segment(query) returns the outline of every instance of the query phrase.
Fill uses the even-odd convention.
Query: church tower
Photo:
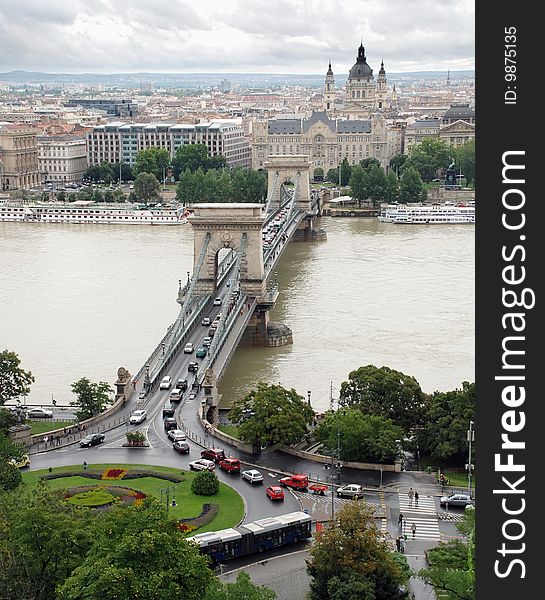
[[[356,118],[368,116],[375,107],[375,99],[376,85],[372,70],[366,61],[365,48],[361,42],[356,59],[356,62],[350,70],[346,87],[345,107],[344,111],[349,114],[350,118]]]
[[[334,108],[335,91],[334,87],[335,83],[334,76],[331,66],[331,61],[329,61],[329,65],[328,70],[326,74],[325,80],[324,95],[324,111],[332,111]]]
[[[377,80],[376,95],[376,108],[381,109],[386,108],[387,88],[387,82],[385,70],[383,61],[382,60],[380,69]]]

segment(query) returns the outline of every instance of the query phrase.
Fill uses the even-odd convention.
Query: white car
[[[186,441],[186,435],[184,431],[179,429],[172,429],[167,432],[167,437],[173,441]]]
[[[27,411],[27,417],[30,418],[52,418],[53,416],[53,411],[49,409],[39,408],[32,408]]]
[[[188,344],[187,342],[184,348],[184,353],[193,353],[194,349],[194,344],[190,342]]]
[[[202,458],[191,462],[189,464],[190,469],[200,471],[208,469],[210,471],[215,469],[215,463],[210,460]]]
[[[259,471],[255,469],[250,469],[252,470],[246,470],[241,473],[241,475],[242,479],[246,479],[248,481],[253,484],[256,483],[262,483],[263,481],[263,476]]]
[[[346,497],[354,499],[358,499],[363,498],[363,489],[361,485],[357,484],[350,484],[337,488],[337,497]]]
[[[220,297],[214,298],[213,305],[221,305],[222,303],[222,298]]]
[[[165,376],[162,380],[160,384],[160,389],[170,389],[170,388],[172,384],[172,377],[170,376]]]
[[[137,410],[133,413],[132,414],[129,419],[130,424],[138,424],[143,422],[147,417],[147,411],[143,409],[141,410]]]

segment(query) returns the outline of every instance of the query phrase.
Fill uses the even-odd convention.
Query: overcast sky
[[[330,58],[334,73],[345,75],[355,61],[359,42],[363,39],[369,64],[376,73],[383,57],[387,73],[421,70],[474,69],[474,0],[0,0],[0,71],[22,70],[54,72],[210,72],[325,73]]]

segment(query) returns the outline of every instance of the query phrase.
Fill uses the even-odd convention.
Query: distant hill
[[[0,82],[24,85],[100,84],[107,86],[118,86],[128,88],[138,88],[140,84],[152,84],[156,87],[181,88],[197,89],[218,86],[223,79],[229,80],[232,84],[260,88],[266,88],[285,85],[298,85],[310,87],[323,87],[324,74],[277,74],[255,73],[189,73],[185,74],[175,73],[113,73],[109,74],[89,73],[49,73],[22,71],[0,72]],[[423,72],[387,73],[388,81],[435,80],[446,79],[446,71],[425,71]],[[476,73],[472,70],[465,71],[450,71],[450,80],[474,79]]]

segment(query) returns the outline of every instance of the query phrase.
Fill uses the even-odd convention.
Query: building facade
[[[154,147],[165,148],[173,158],[178,148],[186,144],[203,144],[207,146],[209,156],[223,155],[230,167],[249,167],[251,160],[249,142],[241,125],[233,121],[218,121],[197,124],[153,123],[112,123],[94,127],[87,135],[88,164],[98,164],[103,161],[112,163],[123,162],[134,166],[138,152]]]
[[[131,118],[137,116],[138,112],[138,105],[133,101],[129,99],[93,99],[81,98],[79,99],[71,99],[66,102],[65,106],[70,107],[81,107],[87,109],[104,111],[109,115],[124,118]]]
[[[41,180],[39,168],[37,142],[35,129],[22,125],[0,124],[0,191],[37,187],[41,184]]]
[[[38,136],[37,140],[39,167],[41,175],[43,181],[70,183],[79,182],[83,179],[87,166],[87,146],[85,136],[57,135],[55,136]]]

